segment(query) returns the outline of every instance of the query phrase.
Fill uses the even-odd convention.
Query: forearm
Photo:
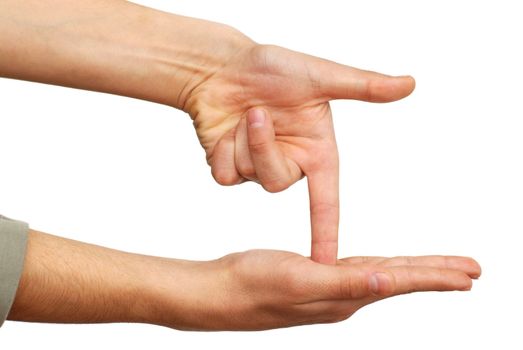
[[[25,321],[70,323],[121,322],[142,322],[189,330],[255,330],[322,322],[334,322],[345,319],[364,306],[387,297],[417,291],[469,290],[472,285],[471,278],[478,278],[482,270],[473,259],[459,257],[432,256],[404,258],[358,257],[339,260],[336,266],[323,265],[296,254],[280,251],[258,250],[228,255],[220,259],[207,262],[195,262],[131,254],[36,232],[30,231],[22,277],[8,319]]]
[[[181,108],[188,93],[201,81],[211,75],[237,53],[252,44],[251,40],[232,28],[221,24],[174,15],[119,0],[92,0],[77,2],[62,0],[1,0],[0,5],[0,76],[66,86],[127,96],[161,103]]]
[[[7,319],[24,321],[70,323],[123,322],[131,322],[162,323],[162,313],[168,313],[170,326],[183,328],[186,323],[182,306],[190,305],[185,295],[187,288],[195,284],[197,272],[201,263],[132,254],[101,247],[37,232],[30,231],[24,268],[15,300]]]

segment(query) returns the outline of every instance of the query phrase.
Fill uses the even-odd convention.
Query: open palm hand
[[[200,266],[193,276],[199,276],[205,279],[204,285],[212,288],[202,288],[197,282],[193,296],[205,303],[204,317],[188,302],[175,310],[191,317],[184,325],[187,329],[240,330],[258,330],[308,324],[337,322],[348,318],[360,309],[371,303],[406,293],[429,291],[466,291],[472,288],[472,280],[480,277],[481,269],[477,262],[470,258],[453,256],[381,257],[352,257],[338,260],[335,265],[319,264],[306,257],[290,252],[270,250],[253,250],[232,254]],[[163,323],[169,325],[168,317]],[[191,283],[186,287],[192,290]]]

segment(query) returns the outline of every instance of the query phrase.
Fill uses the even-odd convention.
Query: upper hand
[[[192,89],[182,108],[192,116],[198,137],[206,152],[207,160],[212,168],[212,173],[217,182],[224,185],[233,185],[248,180],[259,182],[266,190],[273,192],[282,191],[306,175],[308,180],[311,216],[312,240],[311,258],[315,261],[331,264],[336,262],[339,213],[339,174],[338,155],[329,103],[332,99],[354,99],[373,102],[386,102],[398,100],[410,94],[414,88],[414,80],[410,77],[391,77],[342,65],[275,46],[253,45],[240,51],[218,70],[204,79]]]

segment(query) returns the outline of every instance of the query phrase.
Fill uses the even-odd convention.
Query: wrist
[[[227,25],[199,19],[181,16],[129,3],[128,11],[132,22],[130,28],[125,28],[126,23],[122,23],[122,33],[126,33],[127,40],[123,43],[127,46],[122,48],[122,66],[128,61],[133,66],[125,73],[137,76],[135,81],[128,80],[121,86],[127,86],[130,90],[125,95],[164,104],[183,110],[190,92],[212,75],[239,53],[255,45],[253,41],[239,31]]]
[[[108,70],[109,74],[115,74],[118,85],[111,87],[113,93],[164,104],[183,110],[190,92],[222,67],[237,54],[255,45],[253,41],[234,28],[219,23],[176,15],[128,3],[127,11],[130,22],[119,23],[117,28],[124,40],[118,41],[119,48],[113,64]],[[117,41],[115,37],[109,41]]]
[[[141,298],[139,306],[131,317],[138,322],[150,323],[183,330],[217,330],[223,328],[224,320],[227,316],[226,303],[227,305],[227,270],[220,260],[203,262],[151,257],[148,258],[154,259],[143,265],[143,284],[140,292]]]
[[[166,89],[158,90],[158,97],[167,91],[169,96],[161,97],[163,103],[187,112],[187,101],[192,91],[227,64],[234,57],[256,45],[255,42],[234,28],[224,24],[170,14],[160,13],[159,16],[165,16],[165,29],[161,32],[174,34],[158,38],[158,43],[148,46],[152,50],[151,57],[155,57],[156,65],[161,66],[158,70],[166,75],[159,79],[164,81]],[[177,37],[173,41],[173,36]]]

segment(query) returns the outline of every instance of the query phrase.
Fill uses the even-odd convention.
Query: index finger
[[[339,210],[339,167],[337,157],[318,171],[308,174],[307,173],[310,206],[311,228],[311,259],[316,262],[333,265],[337,263],[338,240]]]

